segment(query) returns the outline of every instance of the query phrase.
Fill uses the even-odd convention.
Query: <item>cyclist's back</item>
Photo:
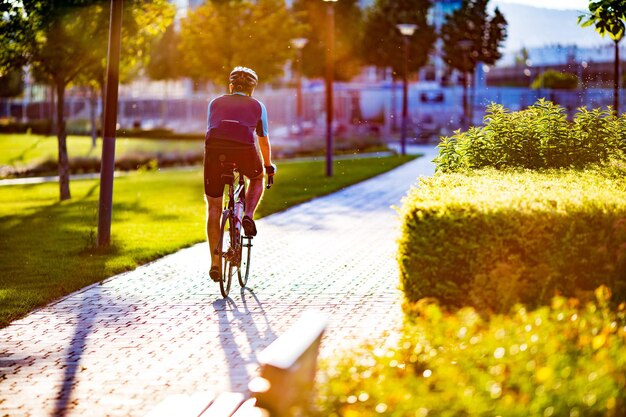
[[[225,146],[230,145],[255,145],[254,132],[260,137],[267,137],[267,114],[264,105],[256,99],[241,93],[234,93],[220,96],[212,101],[209,106],[208,113],[207,146],[217,142]]]
[[[216,253],[216,245],[219,238],[219,231],[224,185],[222,178],[222,170],[225,162],[236,164],[238,171],[250,180],[246,196],[245,213],[242,223],[246,236],[253,236],[257,233],[253,218],[255,210],[263,193],[263,178],[264,166],[268,176],[273,176],[276,168],[271,159],[271,147],[269,142],[267,114],[265,107],[261,102],[251,97],[259,78],[253,70],[243,67],[236,67],[230,74],[230,94],[223,95],[211,101],[208,107],[208,123],[205,141],[204,176],[204,185],[208,209],[207,222],[207,235],[210,245],[212,256],[211,278],[217,282],[221,273],[218,266],[219,257]]]
[[[235,163],[242,174],[249,178],[257,178],[263,175],[263,166],[255,138],[255,132],[258,137],[267,138],[268,134],[268,128],[267,113],[264,105],[258,100],[243,92],[234,91],[213,99],[208,106],[208,125],[205,140],[205,193],[212,197],[219,197],[223,191],[223,183],[221,179],[221,166],[224,161]],[[249,74],[244,69],[237,74]]]

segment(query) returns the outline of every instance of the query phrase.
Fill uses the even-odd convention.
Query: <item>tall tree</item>
[[[443,59],[450,67],[464,73],[463,98],[464,118],[467,124],[471,119],[468,106],[468,87],[470,79],[474,80],[475,71],[478,63],[493,64],[502,56],[500,49],[507,34],[507,21],[497,7],[491,17],[487,12],[487,7],[489,0],[463,0],[461,7],[449,15],[441,30],[441,35],[443,42]]]
[[[614,81],[613,85],[614,91],[614,113],[619,115],[619,43],[624,36],[625,31],[626,9],[626,0],[593,0],[589,2],[589,14],[583,14],[578,17],[578,22],[582,27],[595,26],[596,31],[603,37],[608,34],[611,39],[614,43]]]
[[[253,68],[263,80],[271,80],[282,73],[284,63],[293,55],[289,41],[301,34],[301,28],[286,7],[284,0],[260,0],[253,2],[249,0],[212,0],[189,12],[188,16],[182,21],[180,49],[183,58],[185,75],[189,76],[195,80],[209,80],[221,85],[226,84],[228,72],[235,66],[241,65]]]
[[[436,37],[434,28],[428,24],[427,15],[431,4],[431,0],[377,0],[366,12],[363,46],[363,55],[366,62],[379,68],[391,68],[394,78],[402,77],[404,60],[403,47],[403,36],[395,26],[400,23],[413,24],[417,25],[415,33],[409,40],[408,69],[412,72],[418,70],[428,62],[428,55],[434,44]]]
[[[59,0],[51,1],[35,0],[3,1],[0,10],[3,14],[0,25],[2,35],[0,39],[0,70],[29,63],[33,71],[53,85],[57,96],[56,106],[60,199],[65,200],[71,197],[69,185],[69,163],[67,151],[65,121],[64,112],[66,87],[80,75],[92,68],[104,67],[107,41],[109,2],[104,0]],[[129,29],[135,27],[135,32],[129,31],[125,33],[152,33],[160,29],[153,21],[162,9],[149,14],[145,12],[153,10],[152,4],[165,3],[165,0],[138,0],[127,3],[126,8],[134,19],[126,19],[124,23]],[[132,45],[127,51],[129,61],[138,63],[142,58],[144,45],[148,43],[150,38],[138,35],[134,37],[126,36],[123,43]]]
[[[122,30],[122,38],[119,73],[121,83],[129,82],[145,69],[149,71],[148,65],[152,55],[152,51],[160,46],[154,42],[161,37],[173,20],[175,12],[174,6],[166,0],[126,0],[124,4]],[[92,38],[92,50],[94,57],[90,65],[86,66],[77,77],[75,84],[87,87],[90,92],[91,111],[92,139],[94,147],[97,136],[95,129],[96,111],[98,92],[102,103],[104,103],[104,91],[107,65],[109,10],[109,2],[102,2],[94,12],[100,14],[100,20],[103,25],[102,29],[98,31],[99,36]]]
[[[93,19],[92,6],[98,2],[85,0],[70,0],[53,2],[34,0],[24,0],[20,2],[9,2],[10,6],[6,6],[7,2],[3,2],[3,8],[11,7],[10,13],[4,13],[3,25],[11,26],[11,32],[3,31],[0,50],[6,47],[10,52],[2,54],[3,66],[30,64],[33,70],[45,75],[54,86],[57,97],[57,112],[58,165],[60,192],[60,199],[65,200],[71,197],[69,185],[69,166],[67,150],[64,111],[66,86],[87,66],[93,63],[94,58],[91,48],[90,40],[96,36],[100,26],[97,19]]]
[[[309,77],[323,77],[325,73],[325,55],[328,30],[328,7],[333,7],[335,24],[334,37],[334,79],[342,81],[348,81],[360,72],[362,65],[360,54],[363,35],[362,13],[358,0],[341,0],[331,5],[324,1],[294,0],[292,8],[298,19],[307,29],[303,35],[308,41],[302,52],[303,73]]]

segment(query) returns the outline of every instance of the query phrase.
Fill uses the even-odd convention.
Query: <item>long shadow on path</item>
[[[241,290],[243,312],[231,297],[215,300],[213,306],[218,316],[220,344],[226,358],[231,391],[239,391],[245,390],[245,385],[252,377],[248,371],[249,366],[258,364],[257,353],[277,338],[271,327],[261,303],[254,293],[247,288]],[[261,333],[254,316],[261,316],[265,330]],[[255,305],[249,306],[245,296],[249,293]],[[241,343],[243,340],[241,334],[245,335],[246,347]],[[250,351],[249,355],[244,355],[244,351]]]
[[[81,360],[87,344],[87,337],[92,331],[96,317],[98,314],[98,309],[93,307],[93,302],[100,298],[100,286],[95,286],[91,291],[83,293],[83,296],[80,309],[77,316],[77,322],[75,326],[74,333],[65,355],[65,368],[63,376],[62,383],[54,408],[53,416],[61,417],[66,416],[73,390],[77,383],[77,375],[80,371],[81,365]]]

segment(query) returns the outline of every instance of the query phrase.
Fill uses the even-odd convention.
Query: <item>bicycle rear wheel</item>
[[[241,261],[240,265],[238,269],[238,278],[240,286],[243,288],[246,286],[248,280],[250,268],[251,253],[252,241],[252,237],[248,237],[242,236],[240,248],[241,252]]]
[[[231,219],[230,210],[225,210],[222,216],[222,221],[220,233],[221,233],[221,247],[218,248],[220,252],[221,272],[221,278],[219,282],[220,286],[220,291],[223,297],[227,297],[230,290],[232,279],[232,257],[233,249],[232,244],[233,240],[232,237],[234,230],[231,226]]]

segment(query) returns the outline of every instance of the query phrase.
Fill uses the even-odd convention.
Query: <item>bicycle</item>
[[[237,274],[240,287],[245,288],[249,278],[252,243],[253,236],[245,236],[241,234],[243,214],[245,210],[246,182],[244,176],[239,173],[235,163],[221,161],[222,172],[221,177],[223,182],[228,189],[228,196],[224,204],[220,230],[220,236],[215,253],[220,256],[221,278],[219,282],[221,295],[226,298],[229,293],[233,276]],[[271,188],[273,181],[273,177],[268,175],[267,189]]]

